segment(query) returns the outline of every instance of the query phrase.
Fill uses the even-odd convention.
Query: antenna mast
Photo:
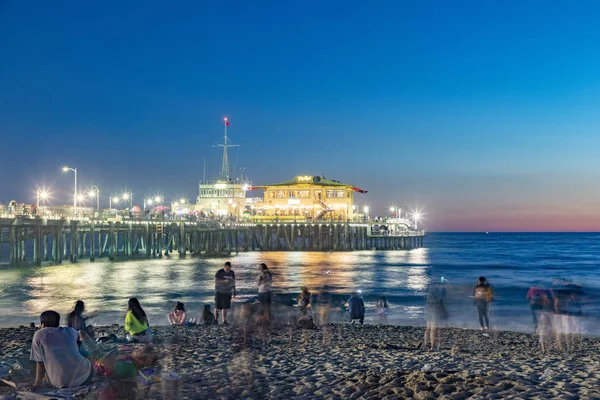
[[[223,154],[221,174],[220,178],[221,180],[230,181],[231,175],[230,166],[228,156],[228,148],[233,147],[238,147],[238,145],[233,145],[229,140],[227,134],[227,128],[230,124],[227,117],[224,117],[224,133],[223,144],[218,144],[213,147],[223,147]]]

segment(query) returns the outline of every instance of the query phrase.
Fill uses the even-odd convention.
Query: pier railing
[[[99,257],[107,257],[112,260],[119,259],[162,257],[176,254],[183,258],[188,254],[199,256],[225,255],[242,251],[343,251],[366,250],[398,250],[422,247],[425,231],[399,231],[392,234],[371,234],[371,224],[359,223],[277,223],[263,224],[229,221],[126,220],[114,221],[87,219],[50,219],[19,217],[15,218],[0,218],[0,262],[8,261],[12,264],[32,264],[39,265],[45,262],[61,263],[65,259],[75,262],[80,259],[89,257],[92,261]],[[8,256],[4,253],[8,247]]]

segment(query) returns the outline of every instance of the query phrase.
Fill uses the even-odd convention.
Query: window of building
[[[310,190],[293,190],[295,191],[290,191],[290,198],[310,198]]]
[[[340,190],[328,189],[327,192],[327,198],[344,198],[345,196],[345,192],[344,190]]]
[[[277,192],[277,198],[279,199],[283,199],[287,197],[287,191],[280,190],[278,191]]]
[[[322,190],[315,190],[315,197],[317,200],[321,200],[322,198]]]
[[[275,191],[270,191],[268,192],[269,198],[273,199],[274,197],[275,199]]]

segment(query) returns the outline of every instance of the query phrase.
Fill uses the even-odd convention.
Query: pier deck
[[[343,251],[366,250],[396,250],[422,247],[425,231],[407,231],[392,235],[371,234],[371,226],[376,224],[343,222],[301,223],[235,223],[141,220],[129,220],[125,221],[50,219],[16,217],[12,218],[0,218],[0,261],[7,261],[14,265],[34,264],[39,266],[44,262],[60,263],[64,260],[75,262],[83,258],[93,261],[97,258],[106,257],[112,260],[159,257],[176,253],[179,257],[209,255],[223,255],[245,251]]]

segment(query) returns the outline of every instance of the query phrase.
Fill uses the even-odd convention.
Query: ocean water
[[[178,300],[184,302],[191,316],[198,316],[203,304],[213,302],[214,274],[226,260],[231,261],[236,275],[239,294],[236,303],[256,300],[256,276],[259,263],[266,262],[274,276],[274,291],[282,296],[295,296],[303,285],[318,293],[324,286],[343,297],[354,291],[361,291],[367,306],[367,323],[376,323],[375,304],[379,296],[385,296],[390,304],[388,323],[399,324],[423,325],[424,296],[430,283],[444,278],[447,283],[448,325],[473,328],[479,325],[471,296],[477,277],[484,275],[494,288],[496,297],[490,308],[491,325],[498,329],[532,331],[531,314],[525,297],[529,286],[550,287],[556,278],[566,278],[583,287],[586,293],[584,305],[586,331],[598,334],[600,311],[600,234],[433,233],[426,236],[425,248],[405,251],[316,252],[287,252],[241,253],[227,258],[194,258],[180,259],[176,256],[159,259],[118,262],[100,261],[37,267],[15,267],[0,265],[0,326],[12,326],[37,322],[39,313],[52,308],[65,316],[77,299],[86,301],[88,310],[99,312],[93,322],[97,324],[123,323],[128,297],[138,297],[154,325],[166,324],[166,314]]]

